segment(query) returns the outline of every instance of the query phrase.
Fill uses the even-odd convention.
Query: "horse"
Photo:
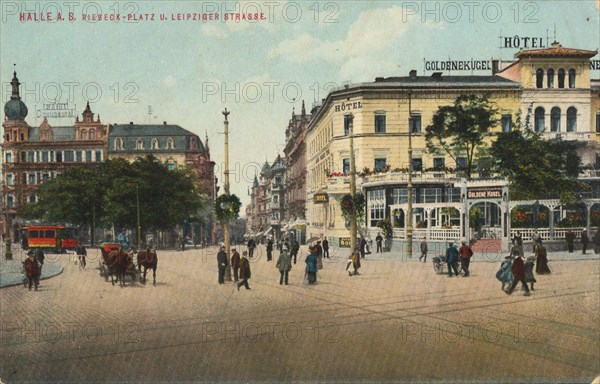
[[[117,280],[122,288],[123,287],[125,278],[125,273],[130,264],[132,263],[131,254],[125,252],[121,250],[114,250],[107,254],[106,263],[111,277],[111,281],[113,285],[115,284],[114,275],[117,275]]]
[[[140,275],[140,282],[146,283],[146,275],[147,269],[152,269],[153,273],[153,285],[156,286],[156,273],[158,258],[155,249],[148,247],[146,251],[140,251],[137,255],[137,262],[139,271],[141,272],[142,265],[144,267],[143,276],[143,281]]]

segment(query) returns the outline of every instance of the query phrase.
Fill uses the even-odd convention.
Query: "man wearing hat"
[[[219,284],[224,284],[224,279],[226,268],[227,268],[229,264],[226,252],[225,251],[225,247],[221,246],[220,250],[217,255],[218,271],[218,280]]]
[[[34,250],[29,250],[27,254],[28,258],[24,261],[24,266],[28,280],[28,287],[30,291],[34,284],[37,292],[39,283],[40,271],[39,265]]]
[[[452,277],[452,270],[454,270],[456,276],[460,275],[459,274],[457,267],[458,259],[458,250],[454,246],[452,242],[450,242],[446,252],[446,260],[448,268],[448,277]]]
[[[514,261],[512,266],[513,282],[509,287],[506,292],[509,296],[513,292],[518,282],[521,282],[523,287],[525,290],[525,296],[530,296],[530,291],[526,281],[526,276],[524,262],[520,255],[521,254],[517,254]]]
[[[117,242],[121,245],[123,249],[129,249],[130,247],[130,241],[129,237],[126,232],[126,228],[122,228],[122,229],[118,236],[117,237]]]
[[[291,258],[289,252],[289,247],[286,242],[283,247],[276,264],[277,269],[280,271],[280,285],[284,284],[288,286],[288,276],[292,266],[291,263]]]
[[[231,265],[233,270],[233,274],[234,282],[238,282],[239,278],[238,277],[238,273],[240,266],[240,255],[236,248],[233,248],[232,251],[231,261]]]

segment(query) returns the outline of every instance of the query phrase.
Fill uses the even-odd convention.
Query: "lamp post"
[[[408,194],[406,222],[406,253],[408,257],[412,257],[413,224],[412,217],[412,198],[413,194],[412,175],[413,168],[412,159],[412,124],[413,126],[411,103],[412,94],[409,91],[408,96],[409,122],[408,131],[408,175],[407,190]]]
[[[353,121],[354,117],[351,112],[349,115],[349,125],[350,147],[350,194],[354,204],[354,200],[356,193],[356,177],[355,162],[354,153],[353,130]],[[357,235],[357,227],[356,212],[353,208],[350,221],[350,243],[351,255],[356,251]]]
[[[229,124],[228,119],[229,112],[226,107],[222,113],[224,116],[224,191],[225,195],[229,196],[230,192],[229,179],[229,170],[228,147],[228,138],[229,132],[228,128]],[[230,260],[230,225],[229,221],[226,221],[223,226],[224,228],[224,236],[225,250],[228,260]],[[230,266],[225,270],[225,280],[232,281]]]
[[[140,250],[141,242],[141,232],[140,213],[139,192],[139,184],[136,183],[136,201],[137,221],[137,249]]]
[[[6,249],[5,250],[5,260],[12,260],[13,256],[11,248],[11,225],[12,227],[10,214],[8,209],[8,205],[6,205],[5,214],[6,212],[6,220],[5,245]]]

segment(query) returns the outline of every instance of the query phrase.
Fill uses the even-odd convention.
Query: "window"
[[[140,138],[139,137],[136,141],[136,149],[139,150],[143,150],[144,148],[143,144],[143,140]]]
[[[442,156],[441,158],[434,158],[433,161],[433,168],[437,170],[443,170],[445,167],[445,160]]]
[[[26,161],[31,162],[35,162],[35,152],[33,151],[29,151],[28,154],[28,160]]]
[[[404,204],[408,202],[408,189],[406,188],[395,188],[392,192],[392,198],[393,204]],[[413,189],[413,193],[412,200],[414,204],[416,201],[416,193],[414,193],[414,187]]]
[[[78,162],[82,162],[83,157],[82,156],[82,151],[76,151],[76,161]]]
[[[89,136],[90,140],[94,140],[95,138],[95,131],[94,129],[90,129],[89,134]]]
[[[49,160],[48,152],[47,151],[43,151],[41,155],[42,162],[47,163]]]
[[[26,162],[26,153],[27,152],[23,151],[21,153],[21,162]]]
[[[374,119],[375,129],[375,133],[377,133],[381,134],[386,133],[386,115],[384,114],[376,114]]]
[[[6,163],[11,163],[12,161],[12,153],[8,152],[6,154]]]
[[[550,89],[554,88],[554,69],[550,68],[552,69],[548,69],[547,74],[547,87]]]
[[[8,208],[13,208],[14,206],[14,196],[10,195],[7,198],[7,204]]]
[[[7,179],[7,185],[14,185],[14,175],[12,174],[7,174],[6,181]]]
[[[167,149],[172,149],[176,148],[174,146],[174,142],[172,138],[168,138],[167,141]]]
[[[342,172],[345,174],[349,174],[350,172],[350,159],[348,158],[344,158],[343,161]]]
[[[81,140],[86,140],[87,138],[87,131],[86,129],[82,129],[81,132]]]
[[[596,115],[596,132],[599,133],[600,133],[600,112],[597,112]]]
[[[410,116],[409,122],[411,130],[411,133],[421,133],[421,115],[419,114],[414,114]]]
[[[42,182],[45,182],[49,180],[49,175],[48,173],[44,173],[43,175],[42,173]]]
[[[98,162],[102,161],[102,154],[100,150],[96,150],[95,153],[95,161]]]
[[[551,110],[551,127],[550,127],[552,132],[559,132],[560,130],[560,122],[561,112],[560,108],[554,106]]]
[[[577,127],[577,109],[574,107],[569,107],[567,110],[567,130],[568,132],[572,132],[576,131]]]
[[[158,149],[159,149],[159,144],[157,139],[155,138],[153,138],[151,143],[151,147],[153,150]]]
[[[575,88],[576,73],[575,69],[571,68],[570,70],[569,68],[569,88]]]
[[[423,203],[435,203],[442,202],[442,189],[440,188],[423,188],[421,195],[421,199]]]
[[[350,115],[344,115],[344,135],[347,136],[349,135],[350,129],[350,125],[352,121],[352,119]]]
[[[467,158],[465,157],[457,157],[456,160],[456,168],[461,170],[465,170],[467,167]]]
[[[461,200],[461,189],[459,186],[458,188],[452,187],[447,187],[446,190],[446,202],[460,202]]]
[[[503,114],[501,120],[502,128],[502,132],[511,132],[512,130],[512,115],[510,114]]]
[[[175,170],[176,168],[176,164],[173,159],[169,159],[167,162],[167,169],[170,170]]]
[[[62,162],[62,152],[58,151],[60,152],[56,152],[56,162],[60,162],[58,163]]]
[[[383,171],[385,170],[386,166],[386,158],[375,158],[374,161],[374,171],[378,172]]]
[[[92,152],[88,150],[88,151],[85,152],[86,156],[85,161],[87,162],[91,162],[92,160]]]
[[[65,162],[73,162],[74,160],[74,155],[73,151],[68,150],[70,151],[64,151]]]
[[[278,202],[278,195],[274,195],[273,198],[273,203],[277,204]]]
[[[30,185],[35,185],[36,183],[35,178],[35,174],[28,174],[28,182],[26,182]]]
[[[420,158],[413,158],[412,161],[412,167],[413,171],[422,171],[423,165],[422,159]]]
[[[33,195],[29,197],[29,203],[35,203],[36,201],[36,197]]]
[[[539,88],[543,88],[543,83],[544,73],[543,69],[539,68],[536,71],[536,87]]]
[[[565,86],[565,70],[562,68],[561,67],[558,71],[558,88],[564,88]]]
[[[385,219],[385,189],[379,189],[375,190],[368,191],[368,197],[369,215],[370,219],[369,226],[372,227],[376,227],[378,222]]]
[[[535,110],[535,132],[543,132],[545,129],[545,111],[543,107],[537,107]]]

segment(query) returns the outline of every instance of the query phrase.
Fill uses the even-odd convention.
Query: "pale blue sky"
[[[61,102],[67,101],[69,83],[75,83],[73,102],[81,113],[87,100],[83,90],[87,88],[93,111],[100,114],[103,121],[111,123],[148,122],[148,106],[152,106],[151,122],[177,124],[204,137],[208,133],[213,160],[220,166],[223,160],[222,109],[230,109],[230,161],[232,165],[232,191],[248,202],[246,191],[258,163],[271,162],[283,149],[285,129],[294,105],[298,112],[303,98],[309,110],[314,101],[325,97],[331,83],[372,81],[379,76],[406,76],[411,68],[423,73],[423,60],[512,59],[516,49],[501,49],[499,36],[542,36],[545,44],[547,31],[552,42],[555,25],[557,38],[563,46],[594,50],[600,46],[599,0],[549,1],[415,1],[272,1],[268,2],[126,1],[70,2],[76,21],[68,22],[68,6],[63,2],[0,1],[0,78],[3,101],[8,100],[14,62],[20,80],[26,87],[24,99],[30,110],[27,120],[31,126],[42,122],[35,118],[36,105],[52,101],[58,87],[62,92]],[[203,7],[215,7],[223,20],[223,3],[235,14],[235,7],[252,11],[260,8],[268,20],[255,22],[213,21],[171,21],[172,14],[201,13]],[[81,20],[84,7],[89,13],[116,13],[125,18],[134,10],[138,14],[153,14],[155,20],[131,22],[88,22]],[[20,22],[20,13],[50,12],[54,19],[59,8],[65,21]],[[66,125],[72,123],[69,119],[53,119],[51,125]],[[169,20],[160,21],[161,14]]]

